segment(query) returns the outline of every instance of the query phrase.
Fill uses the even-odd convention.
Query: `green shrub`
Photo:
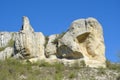
[[[106,74],[105,69],[106,68],[98,68],[98,74],[103,75],[105,75]]]
[[[106,60],[106,66],[108,69],[111,65],[111,62],[108,60]]]
[[[10,40],[8,43],[7,47],[13,47],[14,45],[14,41],[15,40],[11,39]]]
[[[106,64],[107,68],[112,70],[116,70],[120,71],[120,64],[114,63],[109,62],[111,61],[106,60]]]
[[[63,79],[63,75],[62,72],[59,72],[55,74],[55,80],[62,80]]]
[[[47,45],[49,40],[49,36],[45,36],[45,45],[44,43],[45,49]],[[49,56],[50,55],[45,52],[45,55],[48,59]]]
[[[0,50],[0,52],[4,50],[6,47],[1,47]]]
[[[73,72],[71,72],[69,76],[70,79],[72,79],[76,77],[75,73]]]
[[[56,62],[53,64],[53,68],[54,66],[55,68],[58,72],[63,71],[64,71],[65,67],[63,64]]]
[[[85,67],[86,66],[85,61],[81,60],[83,61],[80,61],[82,67]]]
[[[45,36],[45,42],[44,46],[46,47],[46,45],[47,45],[49,40],[49,36]]]

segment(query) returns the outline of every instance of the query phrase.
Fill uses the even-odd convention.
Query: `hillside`
[[[120,64],[112,64],[108,63],[108,67],[106,68],[95,68],[85,67],[83,63],[81,66],[83,67],[78,66],[78,64],[75,64],[71,67],[67,66],[63,66],[65,65],[59,63],[51,64],[47,63],[43,61],[39,62],[33,64],[29,62],[26,64],[24,64],[17,60],[9,59],[10,60],[2,61],[0,63],[0,80],[120,80]]]

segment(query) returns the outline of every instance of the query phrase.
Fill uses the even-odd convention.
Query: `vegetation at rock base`
[[[47,43],[48,45],[49,37],[47,36],[45,36],[45,42],[44,46],[46,47]]]
[[[45,36],[45,43],[44,45],[45,49],[48,43],[49,39],[49,37],[47,36]],[[45,53],[45,55],[48,59],[49,55],[49,54]]]
[[[1,47],[0,50],[0,52],[4,50],[6,47]]]
[[[11,40],[9,41],[7,47],[13,47],[14,46],[14,42],[13,39],[9,39]]]
[[[70,79],[77,77],[76,76],[74,72],[71,72],[69,76]]]
[[[8,59],[4,61],[0,61],[0,80],[64,80],[62,79],[67,80],[99,80],[97,79],[102,80],[106,80],[104,79],[111,80],[119,80],[120,78],[120,72],[119,67],[120,69],[120,64],[117,65],[117,66],[114,64],[108,64],[109,67],[107,68],[95,68],[81,67],[77,65],[76,65],[72,67],[62,65],[64,64],[58,63],[50,64],[46,62],[43,60],[44,61],[39,61],[35,63],[29,63],[31,62],[24,63],[19,60],[12,59]]]
[[[106,64],[107,68],[111,70],[115,70],[120,71],[120,63],[111,63],[110,61],[106,60]]]

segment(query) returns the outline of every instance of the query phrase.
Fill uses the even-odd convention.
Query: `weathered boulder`
[[[103,67],[107,66],[105,64],[106,59],[105,58],[105,47],[104,43],[103,32],[102,28],[100,24],[96,19],[92,18],[89,18],[86,20],[88,29],[90,32],[90,34],[86,40],[85,45],[86,43],[86,47],[87,53],[89,56],[86,56],[85,61],[87,66],[88,65],[91,67],[101,67],[99,66]]]
[[[31,26],[28,18],[24,16],[23,19],[23,25],[21,30],[19,31],[21,32],[16,33],[15,42],[15,54],[16,54],[19,55],[17,54],[22,55],[18,57],[25,59],[36,58],[40,59],[41,58],[45,58],[44,53],[44,48],[45,38],[43,34],[39,32],[40,33],[35,33],[32,27]]]
[[[10,47],[5,48],[3,51],[0,52],[0,60],[5,60],[11,57],[14,52],[14,48]]]
[[[105,49],[103,35],[102,27],[101,26],[96,19],[92,18],[87,18],[89,19],[81,19],[75,20],[72,24],[70,28],[58,41],[57,55],[61,58],[76,59],[84,58],[85,62],[86,65],[92,67],[105,67],[105,61],[106,61],[104,53],[105,53]]]
[[[12,33],[8,32],[0,32],[0,48],[3,47],[7,47],[9,42],[12,37]]]
[[[5,32],[0,32],[0,60],[4,60],[11,57],[14,52],[14,45],[13,34],[15,33]]]
[[[57,34],[53,35],[52,35],[47,38],[49,39],[46,39],[46,46],[45,51],[46,57],[54,59],[58,58],[56,57],[57,49],[57,43],[55,43],[55,40],[60,36]]]

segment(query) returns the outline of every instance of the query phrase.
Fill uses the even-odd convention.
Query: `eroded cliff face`
[[[23,22],[22,29],[18,32],[0,32],[0,59],[3,60],[4,60],[11,57],[19,59],[28,60],[32,62],[40,60],[44,60],[51,63],[55,61],[58,61],[64,63],[65,65],[68,64],[72,64],[77,61],[79,63],[80,63],[82,59],[85,62],[86,66],[93,67],[106,67],[105,62],[106,61],[105,56],[105,47],[104,43],[103,32],[102,28],[100,24],[96,19],[92,18],[84,19],[80,19],[73,21],[69,29],[65,33],[59,34],[49,35],[51,36],[46,37],[40,32],[34,32],[34,30],[30,24],[29,20],[28,18],[24,16],[23,18]]]
[[[45,58],[44,53],[44,47],[45,39],[44,35],[40,32],[39,33],[35,33],[29,22],[29,19],[27,17],[23,17],[23,24],[22,28],[19,32],[19,33],[16,34],[15,39],[15,47],[14,45],[15,49],[15,54],[19,54],[21,56],[18,56],[24,59],[33,58],[37,58],[42,59],[40,58]]]

